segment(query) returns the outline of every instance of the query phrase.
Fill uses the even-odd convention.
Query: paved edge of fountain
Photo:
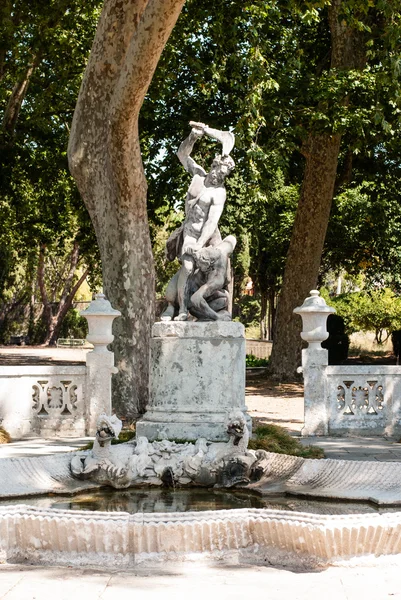
[[[365,562],[367,558],[395,556],[401,552],[401,513],[329,516],[264,509],[240,509],[202,512],[141,514],[115,513],[91,513],[54,509],[43,509],[17,505],[0,508],[0,561],[5,562],[29,562],[35,564],[82,565],[114,568],[128,567],[151,560],[187,560],[200,554],[222,559],[230,557],[246,562],[306,567],[316,567],[352,560],[354,564],[359,559]]]

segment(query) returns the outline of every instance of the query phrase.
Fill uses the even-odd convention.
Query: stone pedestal
[[[308,348],[302,350],[302,361],[304,380],[304,426],[301,432],[301,436],[328,436],[328,430],[329,410],[327,404],[327,384],[326,371],[328,363],[328,351],[322,347],[318,348]]]
[[[327,319],[329,315],[335,313],[335,309],[327,305],[325,301],[319,294],[319,290],[311,290],[310,295],[304,302],[302,306],[296,308],[293,312],[301,316],[303,324],[303,329],[301,333],[301,338],[308,342],[308,347],[302,351],[302,366],[304,377],[304,427],[300,433],[304,436],[318,436],[328,435],[328,425],[329,413],[327,405],[327,384],[326,371],[328,363],[328,351],[321,347],[321,343],[328,338]]]
[[[122,314],[118,311],[113,309],[110,303],[100,292],[91,303],[88,308],[79,314],[88,320],[89,333],[86,339],[94,345],[94,350],[86,355],[87,374],[86,395],[86,418],[88,435],[95,435],[97,427],[97,419],[102,412],[110,416],[112,412],[111,397],[111,375],[118,372],[114,364],[114,353],[109,351],[107,347],[114,339],[112,332],[112,324],[114,319]]]
[[[227,413],[234,409],[238,409],[246,413],[245,398],[245,342],[243,325],[235,322],[170,322],[155,323],[152,333],[150,363],[150,398],[145,415],[137,424],[137,436],[144,436],[151,440],[164,439],[195,440],[202,436],[211,441],[227,441],[226,424]],[[248,423],[250,429],[250,417]]]

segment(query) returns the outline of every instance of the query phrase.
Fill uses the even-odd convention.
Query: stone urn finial
[[[310,295],[300,307],[295,308],[293,312],[301,316],[303,324],[303,329],[301,333],[301,338],[309,343],[309,348],[316,348],[321,346],[321,342],[327,339],[328,335],[327,326],[327,317],[331,314],[336,312],[334,308],[327,305],[325,301],[320,295],[319,290],[311,290]]]
[[[113,341],[114,337],[112,333],[112,324],[115,318],[121,315],[120,311],[113,309],[110,303],[103,293],[97,293],[94,298],[86,310],[80,312],[80,315],[86,318],[88,322],[89,332],[87,340],[94,345],[94,352],[103,352],[107,351],[107,345]]]

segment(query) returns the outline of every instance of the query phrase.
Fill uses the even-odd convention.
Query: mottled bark
[[[161,53],[183,5],[186,0],[106,0],[81,88],[71,130],[69,149],[70,169],[77,183],[94,225],[102,260],[104,291],[114,308],[121,310],[122,316],[114,322],[116,364],[119,370],[113,381],[113,405],[119,415],[134,418],[144,411],[147,400],[149,343],[151,326],[154,320],[155,278],[146,207],[147,191],[140,150],[137,117]]]
[[[301,346],[300,342],[301,320],[293,315],[293,309],[301,304],[308,295],[310,290],[316,287],[322,252],[330,212],[337,167],[337,162],[340,145],[340,135],[311,135],[306,146],[306,164],[303,183],[286,264],[282,289],[277,308],[277,319],[271,363],[272,372],[280,378],[293,377],[300,362]]]
[[[306,160],[303,183],[287,258],[282,288],[277,309],[277,317],[271,361],[271,372],[280,379],[293,378],[301,359],[301,319],[293,314],[294,308],[302,303],[312,289],[316,287],[323,248],[333,197],[341,139],[341,134],[317,134],[311,133],[302,147]],[[343,0],[333,0],[329,9],[329,19],[331,38],[331,68],[339,69],[362,68],[364,59],[363,48],[359,33],[347,25],[344,20],[339,20]]]

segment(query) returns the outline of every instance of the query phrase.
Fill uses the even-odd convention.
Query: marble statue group
[[[229,310],[230,257],[236,245],[236,239],[231,235],[222,240],[218,226],[226,199],[225,179],[231,172],[235,165],[230,153],[234,145],[234,135],[230,132],[213,129],[202,123],[190,122],[192,128],[190,134],[181,144],[176,154],[184,167],[192,176],[185,203],[185,219],[181,226],[172,234],[167,242],[166,255],[168,260],[178,259],[181,265],[178,271],[169,282],[166,292],[167,307],[162,316],[162,320],[171,320],[184,321],[188,319],[188,313],[200,321],[232,320]],[[222,154],[216,155],[208,173],[190,157],[195,143],[204,134],[222,143]]]

